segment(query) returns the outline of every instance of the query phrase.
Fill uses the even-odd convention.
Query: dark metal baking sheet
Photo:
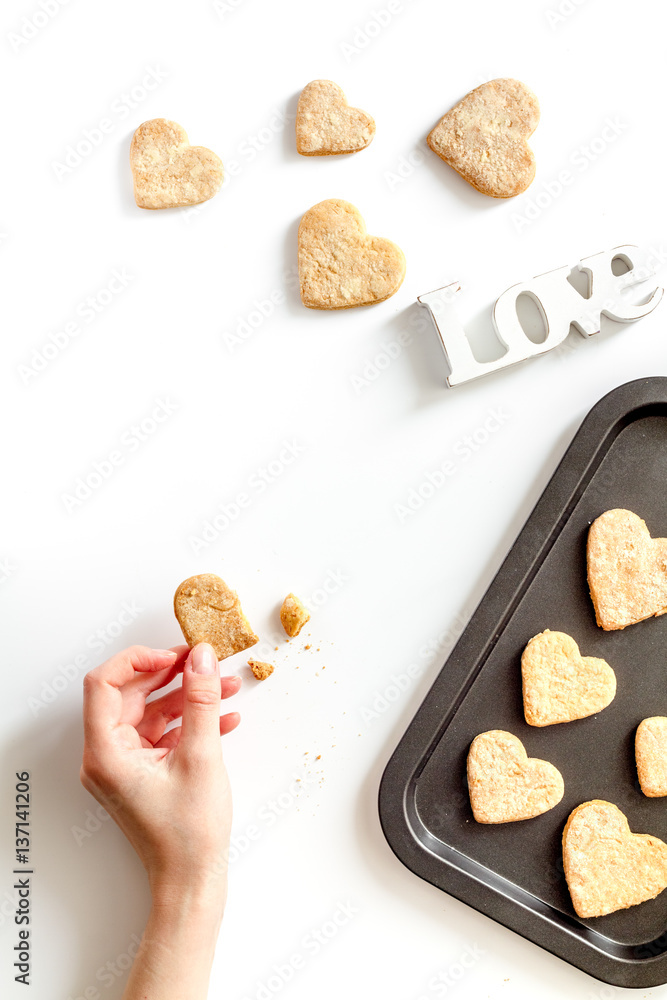
[[[562,869],[561,832],[569,813],[578,803],[595,798],[610,800],[624,811],[634,832],[650,833],[667,841],[667,799],[648,799],[639,790],[634,760],[634,733],[642,717],[667,714],[667,614],[613,633],[598,629],[587,587],[585,549],[588,526],[603,510],[626,507],[644,518],[653,536],[667,537],[667,378],[649,378],[628,383],[608,394],[589,413],[386,768],[380,788],[380,817],[386,838],[399,859],[416,874],[590,974],[619,987],[645,988],[667,982],[667,890],[654,900],[602,918],[583,920],[574,914]],[[520,658],[528,639],[546,628],[567,632],[577,640],[584,655],[604,657],[617,673],[617,696],[606,710],[588,719],[539,729],[528,726],[523,718]],[[465,778],[467,750],[474,736],[489,729],[505,729],[520,737],[529,755],[552,761],[564,775],[565,795],[557,807],[532,820],[500,825],[478,825],[472,817]]]

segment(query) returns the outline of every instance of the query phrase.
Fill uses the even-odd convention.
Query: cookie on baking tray
[[[513,822],[533,818],[553,808],[564,796],[564,783],[560,771],[549,762],[535,758],[529,758],[521,741],[511,733],[500,730],[493,730],[478,735],[471,744],[467,760],[467,774],[470,800],[474,818],[478,823],[489,824]]]
[[[530,640],[522,654],[521,663],[525,720],[530,725],[540,727],[569,722],[596,714],[608,706],[616,694],[616,678],[613,670],[604,659],[581,655],[576,641],[564,632],[545,630]]]
[[[625,814],[613,804],[603,800],[592,800],[581,804],[572,811],[564,828],[562,842],[564,872],[575,911],[582,918],[598,917],[633,906],[656,897],[667,887],[667,844],[652,835],[632,834]]]
[[[589,530],[587,544],[588,583],[598,625],[605,630],[618,630],[652,617],[661,615],[667,611],[667,538],[652,538],[645,522],[633,512],[623,509],[613,509],[605,512],[594,521]]]
[[[643,719],[637,729],[635,737],[635,754],[638,778],[642,792],[648,797],[661,797],[667,795],[667,717],[656,716]]]

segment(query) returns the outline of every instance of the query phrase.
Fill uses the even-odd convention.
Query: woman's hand
[[[84,719],[85,741],[81,780],[85,787],[102,803],[134,846],[147,871],[154,904],[142,947],[131,976],[126,998],[154,996],[162,999],[205,997],[212,958],[227,891],[227,865],[232,812],[230,788],[222,756],[220,736],[233,730],[241,720],[236,712],[220,716],[221,701],[239,691],[240,677],[220,677],[217,658],[210,645],[202,643],[189,652],[186,646],[163,651],[137,645],[118,654],[88,673],[84,680]],[[173,680],[182,670],[183,686],[147,703],[148,696]],[[182,716],[182,725],[166,733],[167,724]]]

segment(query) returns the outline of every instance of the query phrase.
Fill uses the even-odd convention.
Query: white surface
[[[628,328],[608,324],[591,342],[575,337],[553,354],[458,390],[444,389],[444,359],[415,296],[457,278],[465,283],[462,318],[488,327],[492,302],[510,284],[608,247],[631,241],[667,252],[664,192],[664,8],[656,2],[581,1],[555,26],[548,19],[560,0],[462,4],[408,0],[366,47],[344,51],[386,3],[232,0],[220,15],[210,1],[70,2],[16,52],[8,37],[39,9],[36,2],[9,0],[2,7],[3,142],[0,271],[2,278],[3,531],[1,556],[13,567],[1,586],[4,669],[2,881],[10,885],[12,779],[16,768],[32,771],[34,794],[34,998],[77,998],[94,985],[105,1000],[120,998],[123,979],[97,980],[98,969],[122,955],[143,925],[148,899],[140,864],[110,821],[78,846],[72,828],[83,827],[95,803],[79,785],[81,674],[35,715],[34,702],[79,653],[93,664],[135,640],[161,646],[180,641],[170,602],[177,583],[194,572],[216,571],[237,588],[255,628],[274,645],[279,601],[289,589],[308,599],[336,572],[345,580],[314,613],[305,637],[275,652],[276,674],[266,685],[247,683],[237,702],[245,721],[224,743],[235,792],[237,838],[254,824],[259,838],[233,867],[230,902],[214,968],[211,997],[250,998],[297,952],[307,964],[278,994],[292,998],[381,996],[386,1000],[436,1000],[435,977],[454,969],[467,948],[484,949],[449,996],[602,998],[617,994],[410,874],[392,855],[380,832],[375,798],[382,768],[441,666],[449,636],[473,610],[587,410],[607,391],[628,379],[665,372],[664,309]],[[397,296],[374,308],[330,314],[302,309],[292,282],[281,305],[232,353],[223,338],[284,283],[294,263],[297,220],[308,207],[327,196],[347,198],[360,208],[371,232],[394,239],[407,253],[408,275]],[[524,79],[540,97],[543,118],[533,140],[539,173],[528,193],[499,204],[476,193],[424,147],[425,133],[470,87],[503,74]],[[132,130],[157,115],[180,121],[192,139],[242,166],[217,197],[197,211],[142,212],[134,206],[127,157]],[[293,115],[299,90],[313,77],[331,77],[378,122],[372,147],[355,156],[305,160],[294,152],[291,120],[282,131],[279,114]],[[133,280],[93,322],[37,376],[24,383],[18,369],[76,314],[80,301],[104,288],[113,269],[126,269]],[[421,510],[401,523],[394,508],[446,458],[456,461],[456,474]],[[87,501],[68,514],[61,496],[119,446],[125,461]],[[252,501],[231,527],[197,554],[189,540],[242,490]],[[112,123],[101,144],[61,181],[52,165],[104,117]],[[360,393],[351,380],[406,329],[413,343]],[[519,232],[515,220],[564,169],[573,183]],[[128,431],[166,397],[178,408],[140,448]],[[357,912],[318,955],[307,935],[349,903]],[[4,917],[0,931],[2,996],[27,995],[11,982],[12,922]],[[93,633],[115,622],[124,601],[142,608],[135,621],[100,652]],[[264,491],[256,473],[278,459],[285,440],[304,450]],[[169,75],[132,110],[119,109],[151,66]],[[582,149],[602,134],[607,118],[621,122],[619,135],[584,170]],[[498,409],[508,416],[474,454],[460,443]],[[396,701],[378,702],[411,662],[423,670]],[[417,148],[424,159],[400,185],[388,177]]]

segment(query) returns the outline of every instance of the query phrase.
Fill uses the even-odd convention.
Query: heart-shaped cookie
[[[616,694],[616,678],[614,672],[605,660],[581,655],[576,641],[564,632],[545,630],[530,640],[523,652],[521,662],[525,721],[530,725],[540,727],[582,719],[603,710],[610,704]]]
[[[665,613],[667,609],[667,538],[652,539],[644,521],[630,510],[614,509],[605,512],[594,521],[589,530],[587,548],[588,582],[598,625],[605,630],[623,629],[628,625]]]
[[[142,123],[134,133],[130,151],[130,163],[133,175],[135,200],[139,207],[147,209],[157,209],[195,205],[212,198],[218,191],[223,183],[224,175],[222,162],[216,154],[204,147],[189,145],[187,133],[178,123],[164,119],[155,119]]]
[[[593,800],[581,804],[572,811],[564,828],[562,841],[564,871],[575,911],[582,918],[597,917],[653,899],[667,887],[667,844],[655,837],[643,834],[633,834],[624,813],[614,805],[603,800]]]
[[[480,192],[495,198],[510,198],[522,193],[531,183],[535,174],[535,157],[527,142],[537,126],[540,115],[537,97],[522,83],[513,79],[495,79],[480,86],[469,93],[439,121],[430,133],[427,140],[431,149]]]
[[[402,283],[405,273],[405,260],[402,250],[389,240],[368,235],[363,218],[354,205],[339,199],[329,199],[312,207],[303,215],[298,232],[298,264],[302,304],[315,309],[342,309],[381,302],[395,293]]]
[[[329,80],[314,80],[303,89],[299,99],[296,117],[296,144],[298,153],[305,156],[345,154],[358,151],[369,145],[375,133],[375,123],[372,117],[359,109],[348,105],[344,92],[337,84]]]
[[[564,786],[562,775],[556,767],[547,761],[528,757],[521,741],[511,733],[499,730],[493,730],[478,735],[471,744],[467,761],[467,773],[470,799],[474,818],[478,823],[487,824],[519,821],[535,817],[554,807],[563,798]]]
[[[648,797],[661,797],[667,795],[667,717],[658,716],[644,719],[637,728],[635,739],[635,751],[637,771],[642,792]]]

